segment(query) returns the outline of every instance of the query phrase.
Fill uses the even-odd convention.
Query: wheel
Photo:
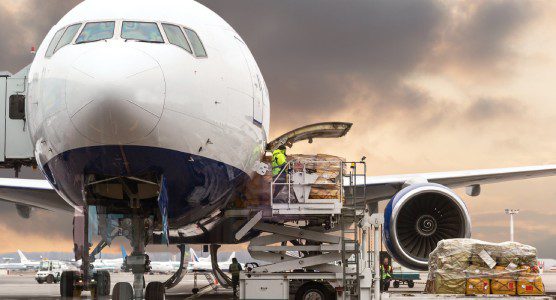
[[[112,289],[112,299],[115,300],[129,300],[133,299],[133,289],[130,283],[126,282],[119,282],[114,285],[113,291]]]
[[[46,279],[46,283],[50,284],[54,283],[54,276],[51,274],[47,276]]]
[[[399,288],[400,284],[400,282],[396,280],[396,281],[393,282],[393,287],[395,288]]]
[[[193,294],[197,294],[199,291],[199,289],[197,288],[193,288],[192,291]]]
[[[37,280],[37,281],[39,284],[43,284],[45,282],[42,280]]]
[[[75,286],[75,284],[79,276],[79,273],[75,271],[64,271],[61,276],[60,283],[60,294],[63,298],[67,297],[71,298],[80,296],[81,292],[81,290]]]
[[[108,271],[98,271],[94,276],[95,282],[96,280],[96,285],[94,289],[94,291],[92,291],[93,297],[95,299],[97,299],[101,297],[109,296],[110,294],[110,275]]]
[[[413,280],[409,280],[408,282],[408,286],[409,288],[413,288],[414,286],[414,281]]]
[[[295,295],[295,300],[333,300],[334,296],[330,289],[324,285],[317,282],[313,281],[305,284],[300,287],[297,291]]]
[[[145,300],[164,300],[165,298],[165,288],[163,283],[159,282],[149,282],[146,288],[145,296]]]

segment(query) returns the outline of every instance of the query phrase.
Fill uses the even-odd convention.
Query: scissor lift
[[[364,205],[365,191],[356,193],[356,182],[364,186],[366,167],[364,162],[345,162],[338,160],[338,166],[340,171],[338,183],[316,183],[318,174],[309,172],[307,166],[297,161],[290,161],[280,174],[273,179],[270,191],[272,218],[262,218],[262,212],[251,219],[240,232],[246,232],[253,229],[263,232],[260,236],[251,240],[248,249],[254,259],[267,262],[269,264],[246,269],[240,276],[240,299],[289,299],[290,293],[302,298],[318,295],[323,299],[369,299],[372,280],[372,272],[362,252],[366,235],[362,233],[362,228],[368,228]],[[339,196],[334,198],[329,197],[318,199],[311,192],[311,188],[326,186],[332,191],[332,186],[338,189],[336,193],[330,193]],[[310,161],[311,164],[328,163],[332,162]],[[275,199],[274,192],[277,188],[281,190]]]

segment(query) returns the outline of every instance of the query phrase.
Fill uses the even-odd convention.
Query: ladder
[[[347,170],[347,174],[343,174],[344,181],[348,185],[344,184],[344,205],[342,209],[340,225],[341,225],[342,286],[344,287],[344,298],[360,300],[360,263],[361,259],[360,230],[359,224],[364,214],[365,208],[364,204],[366,189],[366,166],[365,162],[349,162],[342,165],[342,170]],[[360,188],[356,188],[359,184]]]

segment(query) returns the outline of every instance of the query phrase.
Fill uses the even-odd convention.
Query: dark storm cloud
[[[447,28],[443,36],[443,49],[441,55],[449,62],[442,62],[442,60],[432,60],[437,64],[457,64],[464,68],[478,71],[489,71],[498,64],[512,59],[513,53],[507,42],[526,24],[539,12],[532,1],[505,0],[495,0],[493,1],[478,1],[463,11],[465,16]]]
[[[254,1],[248,0],[232,1],[204,0],[203,3],[224,17],[243,36],[257,59],[269,86],[272,102],[273,124],[281,124],[284,120],[306,122],[308,117],[317,116],[326,119],[328,114],[352,104],[353,98],[357,98],[362,109],[372,110],[372,117],[382,119],[389,115],[404,113],[409,116],[416,126],[427,126],[436,116],[441,99],[432,99],[424,90],[403,82],[407,76],[432,61],[434,69],[448,63],[466,65],[470,60],[478,73],[482,67],[487,69],[509,55],[506,43],[509,37],[531,18],[534,10],[525,2],[515,1],[487,1],[472,3],[468,16],[462,20],[449,14],[455,3],[442,3],[438,1],[337,1],[333,0],[305,1]],[[440,44],[444,50],[435,54]]]
[[[401,78],[413,70],[422,60],[437,39],[439,30],[445,21],[446,11],[442,5],[435,1],[335,1],[330,0],[318,1],[217,1],[207,0],[202,2],[223,16],[245,39],[258,61],[270,90],[274,116],[289,116],[293,114],[320,114],[345,107],[346,97],[353,91],[353,81],[364,86],[370,93],[367,102],[373,106],[381,108],[383,104],[397,109],[414,106],[411,100],[416,99],[411,87],[400,84]]]
[[[38,47],[52,26],[64,15],[72,8],[81,1],[79,0],[25,0],[16,13],[0,3],[0,69],[9,71],[15,73],[32,61],[32,56],[29,52],[32,46]]]

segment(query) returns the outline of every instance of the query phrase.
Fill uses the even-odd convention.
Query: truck
[[[35,280],[40,284],[46,283],[50,284],[55,283],[59,283],[61,275],[63,271],[68,269],[67,265],[61,261],[55,260],[45,260],[40,263],[39,269],[35,276]]]

